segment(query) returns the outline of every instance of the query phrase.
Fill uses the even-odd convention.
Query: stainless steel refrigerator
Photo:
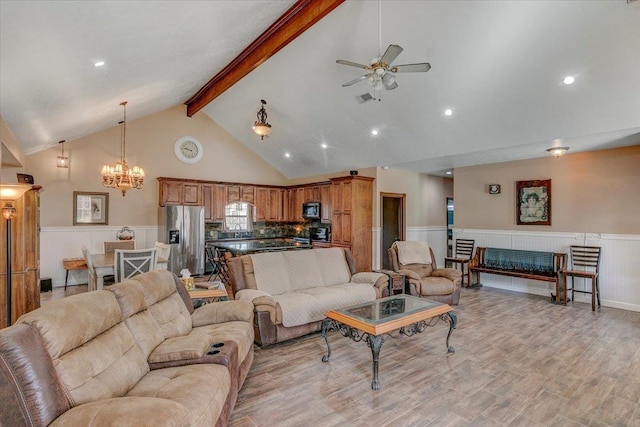
[[[180,276],[181,270],[187,268],[192,275],[204,275],[204,257],[205,253],[204,230],[204,206],[166,206],[159,209],[159,241],[171,245],[168,269]]]

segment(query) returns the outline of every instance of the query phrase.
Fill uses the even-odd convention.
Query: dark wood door
[[[381,193],[381,214],[382,234],[381,257],[381,265],[383,269],[392,269],[387,255],[387,251],[393,243],[398,240],[404,240],[404,204],[405,194],[389,194]]]

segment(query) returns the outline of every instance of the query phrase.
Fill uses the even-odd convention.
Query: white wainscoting
[[[427,242],[434,252],[436,259],[436,265],[440,267],[444,266],[444,258],[446,255],[447,242],[446,227],[442,226],[436,226],[432,227],[408,227],[406,230],[406,240],[419,240]],[[381,265],[381,256],[387,256],[385,247],[385,254],[381,253],[382,249],[381,247],[382,229],[379,227],[374,227],[372,233],[373,248],[372,249],[372,263],[373,269],[379,269]]]
[[[62,260],[66,258],[82,257],[81,246],[85,246],[93,253],[104,253],[103,241],[116,241],[116,233],[123,227],[119,226],[108,227],[100,226],[80,226],[75,227],[42,227],[40,235],[40,278],[51,278],[54,287],[64,286],[65,278],[65,273]],[[154,246],[158,236],[158,226],[132,226],[128,227],[135,232],[136,248],[150,248]],[[86,271],[70,271],[68,285],[84,284],[88,282]]]
[[[599,281],[602,305],[634,311],[640,311],[640,263],[638,259],[640,252],[640,235],[625,235],[586,233],[538,232],[504,230],[486,230],[454,229],[454,238],[475,239],[475,247],[491,247],[559,252],[570,254],[570,245],[589,245],[602,247],[602,252]],[[555,285],[545,282],[481,273],[481,283],[487,286],[546,296],[555,291]],[[586,284],[584,279],[575,279],[576,288],[590,289],[590,281]],[[590,303],[591,296],[587,294],[575,294],[576,301]]]

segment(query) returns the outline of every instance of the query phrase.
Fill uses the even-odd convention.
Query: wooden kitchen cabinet
[[[321,196],[320,187],[316,185],[310,185],[312,186],[308,186],[304,187],[304,202],[320,202],[321,200]]]
[[[40,238],[40,198],[39,194],[40,186],[32,186],[32,188],[13,204],[16,210],[11,221],[11,287],[12,291],[11,300],[12,304],[11,313],[12,324],[23,314],[34,310],[40,307],[40,250],[39,246]],[[6,300],[7,272],[6,265],[7,259],[6,240],[7,222],[3,217],[0,223],[0,233],[3,237],[0,249],[0,329],[7,326]]]
[[[255,192],[256,221],[284,221],[283,208],[283,194],[286,190],[279,188],[274,188],[256,187]]]
[[[226,185],[220,184],[212,184],[208,183],[206,184],[202,184],[202,189],[204,209],[205,222],[223,222],[225,218],[226,192]]]
[[[332,246],[349,248],[354,256],[357,272],[371,271],[372,253],[373,200],[373,178],[356,176],[331,178],[332,204]]]
[[[327,183],[320,186],[320,191],[321,213],[321,223],[331,223],[332,219],[332,209],[331,188],[331,184]]]
[[[288,198],[289,202],[288,211],[288,221],[304,221],[304,218],[302,216],[302,206],[304,202],[305,198],[305,187],[296,187],[288,190]]]
[[[202,188],[202,184],[197,182],[174,180],[167,180],[162,178],[158,178],[159,182],[159,206],[174,205],[185,205],[198,206],[203,205]]]
[[[227,185],[227,203],[244,202],[254,204],[255,202],[255,187],[247,185]]]

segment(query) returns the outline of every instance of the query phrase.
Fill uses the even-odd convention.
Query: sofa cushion
[[[196,364],[155,370],[150,372],[129,392],[127,396],[138,397],[154,397],[166,399],[176,402],[187,408],[189,418],[185,425],[209,427],[221,414],[231,386],[231,380],[229,371],[225,366],[213,364]],[[157,425],[155,424],[143,423],[142,425]]]
[[[282,314],[282,323],[285,327],[289,327],[301,325],[317,321],[323,320],[327,311],[341,307],[372,301],[376,299],[376,292],[374,288],[371,284],[354,283],[347,283],[332,286],[306,289],[275,296],[274,298],[281,308]]]
[[[303,289],[331,286],[337,284],[349,282],[351,275],[342,248],[326,248],[322,249],[253,254],[249,256],[252,264],[251,270],[255,278],[256,288],[271,295],[278,295]],[[251,273],[245,269],[245,273]]]
[[[453,281],[442,277],[435,277],[432,276],[428,277],[424,277],[420,279],[420,295],[449,295],[456,291],[456,287]]]
[[[147,309],[143,288],[138,281],[130,280],[126,280],[108,287],[108,291],[113,292],[122,311],[125,323],[130,330],[135,340],[140,347],[145,357],[148,357],[151,352],[164,340],[164,334],[159,325]]]
[[[44,344],[53,360],[54,366],[61,382],[67,391],[70,401],[73,406],[99,399],[123,396],[149,371],[146,359],[129,330],[121,320],[121,311],[113,293],[103,290],[81,294],[50,302],[40,308],[21,317],[17,322],[29,324],[36,328],[43,339]]]
[[[189,414],[187,408],[179,403],[165,399],[150,397],[121,397],[101,400],[87,403],[73,408],[63,414],[52,423],[49,427],[73,427],[77,426],[90,427],[119,426],[152,426],[175,427],[188,425]]]
[[[429,247],[425,241],[399,241],[395,242],[397,249],[399,263],[404,264],[432,264]]]
[[[140,283],[144,292],[146,303],[151,314],[158,324],[163,333],[165,339],[188,334],[192,330],[191,316],[182,299],[177,291],[173,275],[164,270],[158,270],[132,277],[130,280]]]

